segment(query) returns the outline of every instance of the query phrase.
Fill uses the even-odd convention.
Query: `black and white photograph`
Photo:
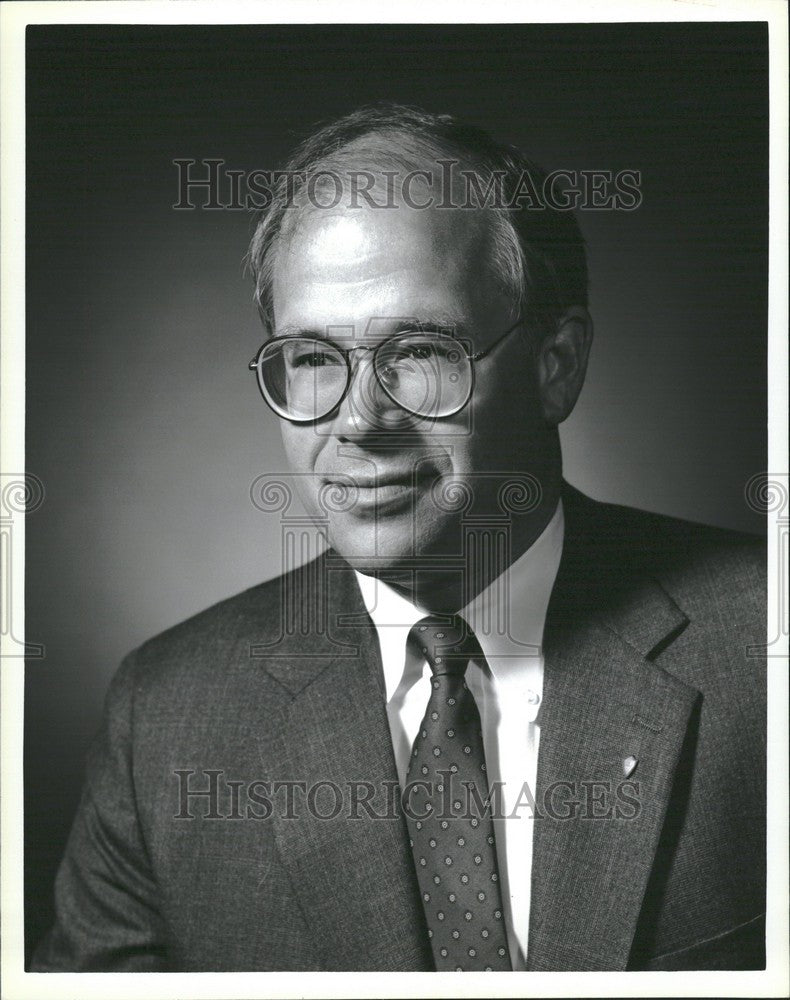
[[[202,4],[3,4],[3,659],[3,959],[6,996],[641,996],[779,996],[787,994],[787,577],[790,504],[787,469],[787,15],[782,3],[609,5],[611,18],[533,8],[384,15],[259,4],[212,16]]]

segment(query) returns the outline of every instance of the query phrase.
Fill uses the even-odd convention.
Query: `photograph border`
[[[23,747],[24,679],[22,658],[9,655],[14,638],[2,632],[2,713],[2,862],[0,900],[2,907],[2,995],[12,1000],[58,997],[202,997],[441,996],[784,996],[788,988],[788,708],[786,559],[790,522],[787,458],[787,272],[788,93],[787,10],[783,0],[696,3],[648,0],[637,5],[624,2],[537,4],[498,2],[486,5],[484,16],[472,3],[399,3],[397,20],[383,3],[325,3],[318,0],[266,3],[143,2],[75,2],[67,3],[3,3],[0,9],[2,128],[0,175],[2,179],[2,302],[0,351],[3,483],[25,479],[25,148],[25,31],[27,24],[173,24],[526,22],[534,23],[706,21],[766,21],[769,27],[770,125],[769,312],[769,463],[762,489],[767,509],[769,599],[768,612],[768,909],[766,970],[757,972],[601,973],[516,973],[494,979],[481,973],[368,973],[163,973],[26,973],[23,964]],[[6,566],[18,638],[24,639],[24,503],[13,519],[14,559]],[[770,502],[773,494],[785,497],[785,503]]]

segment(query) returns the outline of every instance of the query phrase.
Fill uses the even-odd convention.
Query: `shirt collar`
[[[506,570],[459,612],[475,631],[492,673],[499,680],[526,666],[538,668],[541,662],[540,652],[547,608],[559,565],[564,538],[564,515],[561,500],[551,519],[537,540]],[[365,605],[378,633],[388,702],[404,678],[404,671],[414,667],[404,655],[408,634],[412,626],[428,612],[415,605],[383,581],[355,570]]]
[[[494,675],[500,676],[519,660],[540,658],[547,609],[559,566],[564,538],[564,512],[560,500],[553,516],[536,541],[506,570],[459,612],[473,629]]]

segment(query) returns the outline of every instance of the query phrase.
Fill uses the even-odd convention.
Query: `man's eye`
[[[325,367],[331,365],[337,365],[339,361],[338,357],[331,353],[319,351],[309,351],[298,355],[293,358],[291,363],[294,368],[314,368]]]
[[[416,359],[428,359],[434,357],[437,352],[435,345],[427,344],[421,345],[413,345],[409,350],[409,355]]]
[[[396,363],[401,361],[416,360],[430,360],[435,358],[441,356],[441,350],[438,345],[431,343],[424,343],[422,344],[412,344],[400,345],[389,353],[387,360],[391,363]]]

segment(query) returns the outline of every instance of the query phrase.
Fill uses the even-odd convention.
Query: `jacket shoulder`
[[[691,604],[697,611],[706,598],[736,606],[745,611],[764,613],[766,574],[766,543],[763,537],[707,525],[628,507],[594,501],[573,491],[570,508],[577,518],[582,512],[586,530],[592,533],[599,545],[601,570],[622,576],[626,573],[654,578],[681,605]]]
[[[146,685],[166,675],[168,682],[178,682],[179,676],[186,672],[192,685],[204,671],[215,675],[245,656],[242,650],[258,644],[264,646],[276,640],[286,605],[315,578],[320,558],[289,572],[270,579],[222,600],[181,622],[152,637],[128,654],[124,661],[124,670],[133,672],[138,685]]]

